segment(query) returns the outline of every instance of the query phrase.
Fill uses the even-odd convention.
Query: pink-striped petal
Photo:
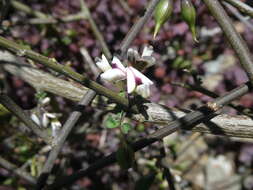
[[[117,68],[123,71],[124,73],[126,70],[126,69],[120,60],[115,56],[114,55],[112,62],[112,64],[115,64]]]
[[[141,83],[144,84],[152,85],[153,83],[153,82],[139,71],[133,67],[129,67],[133,73],[136,79],[137,81],[137,79],[141,80]]]

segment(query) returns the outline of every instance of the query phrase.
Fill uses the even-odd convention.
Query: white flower
[[[102,55],[102,60],[100,60],[95,64],[104,72],[100,75],[101,79],[111,82],[119,81],[120,80],[124,80],[126,77],[126,69],[122,64],[120,60],[116,57],[113,58],[111,66],[108,61],[104,55]]]
[[[52,129],[52,135],[53,137],[57,137],[60,131],[60,129],[62,125],[57,118],[58,118],[57,114],[53,113],[46,112],[42,114],[41,119],[34,113],[31,115],[31,118],[37,125],[45,127],[45,128],[48,127],[49,124]]]
[[[62,124],[57,120],[53,120],[51,123],[52,132],[52,136],[55,138],[59,136],[60,129],[62,126]]]
[[[111,69],[111,67],[107,59],[104,55],[103,53],[102,58],[103,59],[99,59],[96,63],[96,64],[99,68],[100,69],[104,72],[105,72],[110,69]]]
[[[41,123],[39,117],[35,114],[33,113],[31,116],[31,118],[36,124],[40,126]]]
[[[122,80],[127,80],[127,93],[131,93],[135,92],[146,98],[150,96],[150,87],[153,83],[153,82],[139,71],[133,67],[129,66],[125,68],[124,66],[119,59],[115,56],[113,58],[111,66],[108,61],[104,55],[102,55],[102,59],[99,59],[96,63],[96,64],[103,73],[100,75],[101,79],[102,79],[109,82],[116,82]],[[149,56],[151,55],[153,51],[144,48],[143,55],[145,56]]]
[[[43,114],[42,117],[42,125],[43,127],[47,127],[50,122],[50,119],[56,119],[57,118],[56,114],[51,113],[47,112]]]
[[[40,101],[41,105],[43,105],[44,106],[49,104],[50,102],[50,98],[48,97],[46,97],[41,100]]]
[[[142,57],[147,57],[152,56],[153,52],[153,47],[151,46],[145,46],[142,53]]]

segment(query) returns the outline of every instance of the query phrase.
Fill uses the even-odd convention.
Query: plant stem
[[[151,16],[156,6],[160,0],[152,0],[149,4],[144,15],[137,21],[128,33],[125,38],[122,42],[120,49],[121,51],[121,56],[124,57],[126,56],[126,53],[132,42],[133,41],[144,26],[145,24]]]
[[[252,17],[253,17],[253,8],[245,3],[239,0],[223,0],[225,1],[237,8],[242,12]]]
[[[55,145],[50,153],[46,162],[38,179],[36,189],[42,189],[46,184],[47,179],[53,167],[55,161],[66,139],[69,134],[82,114],[82,113],[85,108],[94,97],[95,97],[96,93],[93,91],[89,90],[85,96],[83,98],[78,104],[75,109],[69,116],[62,129],[60,134],[56,140],[54,142]]]
[[[0,103],[13,114],[18,118],[35,134],[39,137],[43,139],[46,143],[51,144],[52,139],[49,136],[45,130],[40,129],[40,126],[39,126],[31,119],[29,115],[25,112],[10,98],[5,94],[1,93],[3,94],[0,94]]]
[[[21,178],[24,179],[31,184],[34,185],[36,184],[36,179],[33,177],[28,173],[23,170],[18,168],[17,166],[13,164],[1,157],[0,158],[0,165],[4,168],[5,168],[11,172],[15,174]]]
[[[240,34],[236,31],[231,20],[228,16],[224,9],[221,5],[219,1],[215,0],[203,0],[210,11],[219,24],[224,33],[227,38],[233,49],[237,55],[240,61],[240,63],[249,78],[250,81],[253,85],[253,61],[252,56],[245,42],[242,38]]]

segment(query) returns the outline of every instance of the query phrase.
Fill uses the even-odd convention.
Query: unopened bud
[[[173,0],[160,0],[160,1],[157,6],[155,10],[154,16],[155,20],[155,24],[154,37],[154,39],[162,26],[171,16],[173,8]]]
[[[191,1],[189,0],[181,0],[181,11],[182,19],[188,24],[189,28],[191,31],[194,41],[198,42],[197,38],[196,29],[196,11]]]

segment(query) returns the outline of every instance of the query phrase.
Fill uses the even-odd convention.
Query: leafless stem
[[[0,165],[4,168],[8,170],[21,178],[24,179],[31,184],[34,185],[36,184],[36,179],[30,175],[30,174],[26,172],[21,169],[20,169],[15,165],[4,159],[5,158],[0,157]]]
[[[47,184],[45,184],[48,177],[49,176],[54,164],[55,159],[56,160],[59,153],[67,137],[72,129],[75,125],[78,120],[82,114],[82,110],[84,110],[85,106],[87,106],[92,99],[93,99],[96,94],[94,91],[89,90],[88,92],[82,99],[78,104],[76,108],[70,115],[64,125],[59,136],[54,142],[54,147],[51,151],[45,164],[39,177],[37,184],[36,189],[41,189]]]
[[[18,118],[24,123],[25,123],[28,128],[32,130],[34,134],[41,138],[46,142],[50,144],[51,144],[51,139],[47,133],[47,132],[39,128],[41,127],[39,126],[30,118],[28,114],[21,109],[12,99],[5,94],[1,93],[3,94],[0,94],[0,103],[5,107],[13,114]]]
[[[141,30],[145,24],[151,16],[155,8],[159,1],[160,0],[152,0],[149,4],[144,15],[137,21],[128,33],[124,40],[123,40],[120,48],[121,52],[121,56],[124,57],[126,56],[126,53],[128,49],[132,42]]]
[[[223,3],[234,16],[243,23],[250,29],[253,31],[253,24],[250,22],[249,22],[248,18],[247,18],[241,14],[238,10],[228,3],[224,2]]]
[[[252,17],[253,17],[253,8],[243,2],[239,0],[224,0],[227,2],[237,8],[242,12]]]
[[[237,33],[230,18],[228,16],[224,9],[221,5],[219,1],[215,0],[203,0],[212,14],[215,18],[219,24],[224,33],[227,38],[233,49],[237,55],[240,61],[240,63],[243,68],[247,74],[249,78],[253,85],[253,65],[252,56],[245,42],[242,38],[239,33]]]

